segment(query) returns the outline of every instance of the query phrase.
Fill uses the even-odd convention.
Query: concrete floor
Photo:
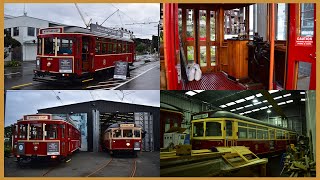
[[[132,158],[134,157],[124,155],[115,157],[112,158],[108,153],[102,152],[97,153],[89,152],[78,152],[73,154],[71,161],[67,163],[47,162],[35,162],[29,165],[23,167],[19,167],[15,161],[14,163],[15,158],[5,158],[5,165],[4,171],[5,177],[39,177],[43,176],[50,177],[85,177],[89,175],[92,177],[127,177],[131,175],[135,160],[136,166],[135,177],[160,177],[160,169],[159,152],[143,152],[139,153],[137,158]],[[106,164],[110,161],[110,162],[107,166]]]

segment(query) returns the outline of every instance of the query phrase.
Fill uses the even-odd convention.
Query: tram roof
[[[86,28],[75,26],[63,26],[63,32],[66,33],[80,33],[84,34],[93,35],[98,37],[111,38],[109,39],[120,40],[130,42],[135,42],[132,39],[128,38],[121,37],[109,35],[104,34],[104,33],[95,32],[89,31],[91,30]]]
[[[205,119],[203,118],[193,119],[194,114],[195,115],[199,115],[208,113],[208,117],[205,118],[232,118],[246,121],[259,124],[276,128],[286,130],[293,131],[295,131],[290,129],[277,126],[266,123],[253,118],[248,117],[240,115],[226,111],[219,110],[215,110],[213,111],[209,111],[201,112],[193,114],[192,115],[192,120],[190,121],[201,119]]]

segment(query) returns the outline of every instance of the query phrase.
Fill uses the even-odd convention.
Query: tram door
[[[216,26],[216,11],[205,9],[190,8],[182,7],[182,9],[179,9],[179,31],[183,44],[186,57],[189,63],[194,62],[200,65],[201,70],[204,72],[209,72],[216,71],[216,36],[215,30]]]
[[[89,72],[93,57],[92,54],[93,52],[92,47],[92,43],[91,45],[90,39],[89,37],[83,36],[82,39],[82,49],[81,53],[82,61],[82,72]]]
[[[235,130],[234,125],[234,121],[227,120],[225,121],[226,125],[225,123],[226,140],[226,146],[228,147],[237,145],[235,143],[235,137],[234,139],[235,135],[234,137]]]
[[[316,18],[316,7],[314,3],[307,3],[295,4],[291,3],[293,4],[289,4],[289,25],[290,29],[289,34],[288,62],[288,65],[286,89],[313,90],[316,88]]]

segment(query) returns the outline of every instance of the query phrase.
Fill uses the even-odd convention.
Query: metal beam
[[[265,90],[260,90],[260,92],[265,98],[269,103],[278,115],[282,117],[282,118],[286,118],[287,120],[287,118],[282,109],[273,98],[269,92]]]

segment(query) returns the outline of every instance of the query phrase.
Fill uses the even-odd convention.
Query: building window
[[[286,40],[287,38],[287,25],[288,9],[287,4],[283,3],[279,3],[277,6],[277,17],[276,15],[277,20],[276,25],[277,25],[276,36],[276,40]]]
[[[19,36],[19,27],[14,27],[13,30],[13,36]]]
[[[28,27],[28,36],[35,36],[35,28],[31,27]]]
[[[11,38],[11,28],[6,28],[5,30],[5,34],[8,38],[10,36]]]

